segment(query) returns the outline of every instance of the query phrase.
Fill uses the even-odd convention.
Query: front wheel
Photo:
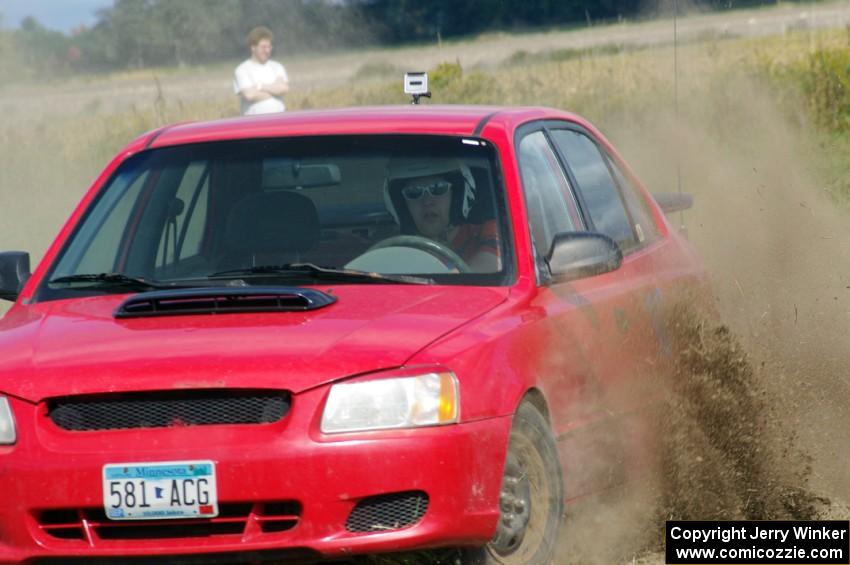
[[[541,565],[550,563],[555,552],[564,509],[564,493],[562,477],[555,442],[546,420],[534,406],[523,403],[515,415],[511,431],[500,495],[500,515],[496,533],[492,540],[484,547],[465,551],[464,563],[478,565]]]

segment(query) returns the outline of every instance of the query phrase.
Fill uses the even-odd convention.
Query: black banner
[[[850,565],[850,521],[667,521],[666,526],[666,564],[671,565],[710,565],[714,564],[755,565],[794,564],[809,565]]]

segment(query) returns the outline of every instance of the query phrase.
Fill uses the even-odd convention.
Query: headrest
[[[303,253],[310,250],[319,239],[320,226],[316,207],[308,197],[291,191],[257,192],[237,202],[228,216],[226,227],[226,244],[229,251],[247,254],[290,252]]]

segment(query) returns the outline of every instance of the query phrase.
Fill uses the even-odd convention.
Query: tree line
[[[0,57],[9,67],[11,56],[32,74],[42,71],[107,70],[155,66],[188,65],[243,57],[247,52],[244,35],[255,25],[265,25],[275,33],[275,44],[279,53],[302,53],[372,45],[435,41],[494,30],[509,30],[570,25],[585,25],[668,12],[674,7],[674,0],[181,0],[115,0],[112,6],[100,11],[95,26],[75,30],[69,35],[48,29],[32,17],[25,19],[18,30],[3,32],[0,38]],[[776,0],[700,0],[700,7],[720,9],[772,3]]]

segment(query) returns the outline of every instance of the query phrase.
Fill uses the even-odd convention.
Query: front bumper
[[[317,426],[327,388],[297,395],[288,415],[279,423],[258,425],[223,425],[94,432],[69,432],[54,426],[43,407],[11,398],[18,425],[18,444],[0,448],[0,562],[16,562],[49,558],[187,555],[286,550],[298,555],[327,557],[442,547],[482,545],[493,536],[498,518],[499,487],[512,419],[503,417],[442,427],[324,436]],[[215,461],[221,516],[210,520],[121,523],[121,527],[103,517],[102,470],[105,463],[209,460]],[[352,532],[345,525],[357,504],[388,494],[413,492],[427,495],[427,512],[413,525],[380,531]]]

